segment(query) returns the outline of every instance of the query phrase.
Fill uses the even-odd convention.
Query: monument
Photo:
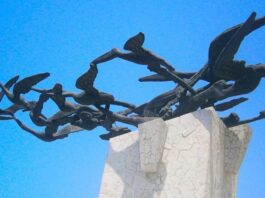
[[[20,128],[40,139],[47,142],[54,141],[68,137],[71,133],[94,129],[99,126],[104,127],[109,133],[99,135],[102,140],[110,140],[110,151],[105,167],[100,194],[100,197],[236,197],[237,173],[251,136],[251,129],[245,124],[265,118],[265,111],[260,111],[256,117],[243,120],[235,113],[219,118],[216,112],[228,110],[249,99],[239,96],[254,91],[265,74],[265,64],[248,65],[242,60],[235,60],[234,57],[243,41],[249,34],[265,25],[265,17],[257,18],[254,11],[245,21],[224,31],[213,40],[209,46],[208,59],[199,71],[187,73],[177,71],[169,62],[143,47],[145,35],[141,32],[130,38],[125,42],[124,49],[130,52],[123,52],[118,49],[114,48],[92,61],[88,70],[76,80],[75,86],[81,91],[77,93],[64,90],[62,84],[57,83],[52,88],[42,89],[35,87],[38,83],[49,77],[50,73],[42,73],[27,77],[19,81],[19,76],[12,77],[6,84],[1,83],[0,102],[5,96],[11,103],[10,107],[0,108],[0,120],[14,120]],[[113,95],[99,90],[95,87],[94,82],[98,73],[98,65],[116,58],[147,66],[155,74],[139,78],[140,82],[156,82],[171,81],[176,84],[173,88],[140,105],[136,105],[117,100]],[[17,115],[18,110],[28,114],[33,124],[44,129],[40,133],[24,124]],[[51,100],[58,106],[58,112],[50,117],[46,117],[42,111],[47,100]],[[39,99],[35,101],[26,101],[22,95],[32,91],[39,93]],[[116,121],[138,127],[138,132],[133,132],[126,126],[115,126]],[[122,111],[113,112],[110,108],[113,104],[126,108]],[[205,81],[206,85],[197,88],[193,86],[199,81]],[[67,98],[72,98],[76,103],[69,102]]]
[[[138,132],[131,133],[116,137],[111,139],[108,156],[104,170],[100,193],[100,198],[114,198],[118,197],[127,198],[135,197],[140,198],[146,198],[153,197],[157,198],[176,197],[180,197],[187,198],[191,197],[210,198],[236,198],[237,174],[251,136],[251,129],[246,125],[241,125],[227,129],[212,107],[169,120],[165,122],[159,118],[139,125]]]

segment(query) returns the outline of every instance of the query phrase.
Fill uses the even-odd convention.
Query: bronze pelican
[[[12,118],[16,121],[15,122],[19,125],[19,127],[28,132],[39,139],[43,141],[48,142],[54,141],[60,139],[62,139],[68,136],[68,134],[56,135],[55,135],[59,127],[59,124],[55,124],[46,127],[44,132],[38,132],[30,128],[23,123],[18,119],[15,117]],[[68,119],[65,123],[59,123],[62,124],[62,125],[68,123]]]
[[[8,90],[16,83],[19,77],[18,75],[14,77],[7,81],[9,82],[5,83],[4,87]],[[0,103],[5,94],[4,90],[1,90],[0,95]]]
[[[98,106],[104,104],[108,105],[110,104],[123,106],[129,108],[135,108],[135,106],[131,104],[120,101],[115,100],[115,98],[111,95],[107,93],[99,91],[94,87],[94,82],[98,73],[98,70],[96,65],[91,65],[90,69],[84,74],[77,79],[76,83],[76,87],[84,91],[79,94],[72,94],[73,99],[80,104],[85,105],[89,105],[94,104]]]
[[[64,91],[61,84],[57,83],[51,90],[41,90],[36,88],[32,88],[32,90],[34,90],[40,93],[45,93],[50,96],[50,97],[58,106],[62,111],[73,111],[77,110],[80,106],[81,105],[76,105],[66,101],[66,97],[72,97],[78,104],[85,105],[94,105],[97,107],[101,105],[107,105],[111,104],[118,105],[133,109],[135,106],[131,104],[124,102],[115,100],[113,96],[107,93],[101,92],[96,89],[93,84],[98,72],[97,66],[93,66],[84,74],[77,79],[76,83],[76,87],[82,90],[84,90],[80,93],[76,93]]]
[[[245,63],[242,61],[237,61],[233,60],[235,54],[238,50],[241,43],[246,36],[253,31],[258,28],[265,24],[265,17],[255,20],[256,13],[252,13],[245,22],[239,25],[233,27],[224,32],[215,39],[211,44],[209,50],[209,56],[208,61],[202,69],[198,72],[185,81],[192,87],[198,80],[203,79],[209,81],[210,85],[204,88],[207,89],[212,84],[220,80],[235,80],[235,84],[222,92],[223,96],[218,93],[219,100],[235,95],[239,95],[241,93],[245,93],[250,92],[247,90],[253,90],[258,84],[263,73],[255,74],[256,78],[252,78],[251,75],[254,75],[254,70],[262,70],[260,65],[259,69],[255,66],[245,67]],[[164,112],[164,110],[169,109],[170,106],[179,102],[179,98],[183,96],[184,91],[182,87],[179,87],[166,93],[162,94],[154,99],[146,105],[145,110],[147,113],[144,115],[148,115],[150,111],[154,107],[158,109],[162,106],[161,112]],[[244,87],[242,82],[246,83],[247,79],[243,80],[243,76],[245,75],[252,79],[250,84]],[[213,105],[216,99],[210,100],[208,105]],[[203,106],[207,105],[200,102]]]
[[[97,64],[111,60],[118,57],[119,58],[132,62],[143,65],[147,65],[149,70],[157,73],[164,76],[177,83],[189,91],[193,94],[196,92],[181,78],[172,71],[176,70],[168,63],[163,59],[159,57],[150,51],[141,46],[144,44],[145,37],[144,34],[141,32],[127,40],[124,46],[124,49],[130,51],[129,53],[124,53],[119,50],[115,48],[99,57],[92,61],[90,65],[91,66],[97,65]]]
[[[239,48],[241,43],[247,35],[259,28],[265,25],[265,17],[260,17],[262,18],[255,19],[257,13],[253,12],[244,23],[239,24],[228,29],[223,32],[214,39],[211,43],[209,47],[208,58],[207,66],[208,68],[204,74],[200,76],[201,79],[210,82],[214,82],[221,79],[230,80],[235,80],[240,76],[244,66],[244,61],[239,61],[233,60],[235,55]],[[172,80],[166,76],[160,74],[156,74],[140,78],[140,82],[153,81],[167,81]],[[173,72],[177,75],[183,78],[190,78],[196,73],[187,73]]]
[[[41,73],[31,76],[30,76],[21,80],[14,85],[13,92],[9,91],[10,90],[6,87],[1,83],[0,82],[0,87],[1,87],[3,92],[12,103],[18,105],[22,106],[27,109],[30,108],[32,108],[31,103],[26,102],[24,98],[20,95],[23,94],[25,94],[29,92],[34,85],[35,85],[46,78],[51,74],[47,73]]]

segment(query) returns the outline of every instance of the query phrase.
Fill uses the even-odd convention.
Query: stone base
[[[251,136],[251,129],[246,125],[240,126],[228,129],[226,128],[213,109],[209,108],[182,116],[165,122],[160,119],[149,122],[139,125],[139,132],[134,132],[111,139],[108,157],[105,165],[99,198],[174,198],[178,197],[183,198],[229,198],[236,197],[237,174]]]

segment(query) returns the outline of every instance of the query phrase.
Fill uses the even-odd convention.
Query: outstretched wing
[[[222,64],[233,60],[234,56],[238,50],[242,41],[248,33],[249,32],[250,32],[255,21],[256,13],[252,13],[246,21],[236,32],[228,42],[222,50],[216,60],[214,66],[216,68],[217,68],[223,65]]]
[[[149,81],[155,82],[168,81],[172,80],[167,77],[159,74],[154,74],[152,75],[151,75],[139,78],[139,81],[142,82],[151,82]]]
[[[211,43],[209,48],[208,57],[208,61],[210,66],[213,65],[220,54],[221,52],[227,44],[239,29],[241,26],[242,28],[242,24],[235,26],[226,30],[221,34],[214,39]]]
[[[166,81],[171,81],[171,79],[169,77],[161,75],[162,74],[155,74],[151,75],[139,78],[139,81],[142,82],[146,82],[153,81],[157,82]],[[173,71],[173,73],[183,79],[189,79],[196,74],[194,73],[196,72],[179,72]]]
[[[89,70],[78,78],[76,82],[76,87],[79,89],[86,91],[93,91],[95,89],[94,86],[94,82],[97,76],[98,72],[98,70],[96,66],[91,66]]]
[[[15,97],[19,97],[19,94],[23,94],[27,93],[32,89],[30,88],[46,78],[51,74],[49,73],[41,73],[39,74],[33,75],[25,78],[20,81],[15,85],[13,90],[14,96]]]
[[[245,28],[243,38],[241,37],[242,40],[240,41],[239,39],[239,43],[237,48],[235,52],[233,53],[235,54],[240,44],[244,38],[246,36],[252,32],[253,31],[265,25],[265,17],[262,17],[253,21],[252,21],[255,17],[256,13],[252,13],[246,21],[246,22],[239,24],[230,28],[226,30],[214,39],[211,43],[209,49],[208,61],[210,66],[214,64],[216,61],[221,52],[222,52],[228,43],[235,35],[243,25],[246,25],[246,23],[252,22],[251,27]]]
[[[9,89],[16,83],[19,78],[19,75],[18,75],[14,77],[9,80],[8,81],[4,86],[8,89]],[[3,89],[0,93],[0,103],[2,99],[4,95]]]
[[[248,100],[248,98],[243,97],[239,97],[241,98],[233,99],[231,100],[226,102],[220,103],[216,105],[214,105],[214,109],[217,111],[224,111],[234,107],[235,106],[236,106]]]
[[[9,80],[8,81],[5,85],[6,88],[10,89],[17,81],[19,79],[19,75],[18,75],[14,77]]]
[[[211,44],[209,50],[209,56],[208,61],[209,67],[213,70],[216,75],[218,75],[218,70],[221,71],[223,66],[224,67],[229,67],[230,65],[226,63],[233,61],[234,57],[234,56],[237,52],[244,38],[253,31],[265,25],[265,17],[260,18],[255,20],[256,14],[257,13],[253,12],[244,23],[240,24],[229,29],[225,31],[215,39],[214,40]],[[231,67],[235,67],[240,66],[241,63],[237,62],[236,63],[231,65]],[[230,73],[230,72],[229,68],[226,73]],[[243,63],[242,61],[242,65],[244,65]],[[228,68],[224,69],[225,70]]]
[[[141,32],[136,35],[128,39],[124,45],[123,49],[124,48],[126,50],[134,52],[137,52],[137,49],[141,47],[143,45],[145,38],[144,34]]]
[[[59,111],[53,115],[46,120],[50,121],[63,118],[67,116],[69,116],[73,114],[75,112],[73,111],[69,112]]]
[[[76,126],[72,125],[68,125],[62,128],[62,129],[57,131],[57,132],[52,135],[55,137],[59,137],[63,135],[67,135],[71,133],[78,132],[84,130],[83,128]]]

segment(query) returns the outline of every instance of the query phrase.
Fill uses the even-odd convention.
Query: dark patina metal
[[[79,77],[76,82],[76,87],[81,90],[79,94],[63,90],[63,86],[57,82],[52,89],[39,89],[34,86],[49,76],[49,73],[42,73],[27,77],[17,82],[18,76],[13,77],[5,84],[0,83],[1,90],[0,95],[0,102],[5,95],[12,104],[9,108],[0,109],[0,120],[13,120],[24,130],[44,141],[52,141],[66,137],[71,133],[86,130],[92,130],[99,126],[103,127],[110,133],[99,135],[102,139],[106,140],[119,135],[130,132],[130,128],[112,126],[116,121],[136,126],[139,124],[159,117],[165,120],[171,119],[194,111],[212,106],[217,111],[225,111],[247,100],[247,98],[242,97],[229,99],[228,101],[223,102],[223,100],[252,92],[259,84],[262,78],[265,77],[265,64],[247,65],[245,61],[235,60],[234,57],[245,37],[255,30],[265,25],[265,16],[256,20],[256,13],[252,13],[244,23],[237,25],[226,30],[214,39],[210,45],[208,55],[208,60],[198,72],[190,73],[186,73],[175,71],[174,67],[164,59],[158,56],[143,47],[145,36],[141,32],[127,40],[123,48],[129,52],[125,53],[116,48],[113,49],[100,56],[91,62],[89,70]],[[111,60],[115,58],[120,58],[137,64],[146,65],[148,69],[156,74],[140,78],[140,82],[154,82],[171,81],[177,84],[172,89],[155,97],[148,102],[138,106],[125,102],[116,100],[114,96],[108,93],[103,92],[94,87],[94,82],[98,73],[97,65]],[[232,112],[228,117],[221,118],[227,127],[231,127],[242,124],[251,122],[265,118],[265,114],[262,110],[258,116],[241,121],[238,115]],[[36,126],[44,127],[43,132],[38,132],[27,126],[17,118],[16,112],[21,110],[25,112],[29,112],[29,117]],[[45,102],[49,100],[53,100],[58,107],[58,112],[54,115],[48,118],[42,113]],[[40,94],[38,101],[27,101],[20,95],[25,94],[31,91],[34,91]],[[110,111],[110,105],[118,105],[127,109],[119,112],[114,112]],[[194,86],[199,80],[207,82],[207,85],[195,89]],[[76,103],[69,102],[66,98],[72,98]],[[12,91],[9,90],[13,87]]]

